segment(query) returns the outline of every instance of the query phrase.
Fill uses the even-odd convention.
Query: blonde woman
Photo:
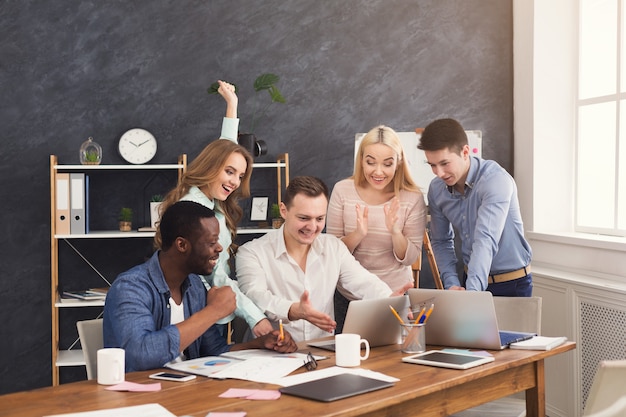
[[[332,191],[327,216],[327,232],[339,237],[362,265],[389,285],[394,292],[413,281],[411,266],[419,257],[426,223],[426,207],[423,194],[411,177],[400,139],[395,131],[389,127],[382,125],[369,131],[360,144],[356,158],[353,176],[337,183]],[[342,295],[342,291],[339,287],[335,297],[335,312],[339,330],[349,301]]]

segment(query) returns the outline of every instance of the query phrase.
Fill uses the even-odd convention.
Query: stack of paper
[[[550,350],[561,345],[567,341],[567,337],[556,337],[538,336],[534,336],[533,338],[526,340],[510,344],[511,349],[538,350]]]
[[[268,350],[255,349],[230,352],[227,352],[220,356],[210,356],[179,362],[166,364],[167,368],[217,379],[239,379],[260,382],[272,382],[289,374],[304,365],[307,355],[303,353],[297,353],[283,354]],[[327,357],[316,357],[316,360],[324,359]]]

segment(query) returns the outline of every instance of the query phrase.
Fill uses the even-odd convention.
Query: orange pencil
[[[282,320],[281,318],[279,321],[279,341],[283,341],[284,339],[284,332]]]
[[[405,324],[404,322],[395,309],[390,305],[389,304],[389,308],[390,308],[392,312],[401,324]]]
[[[434,308],[434,303],[432,303],[430,307],[426,313],[422,318],[420,321],[421,324],[426,323],[426,322],[431,314]]]
[[[421,318],[424,314],[426,310],[426,307],[424,306],[419,313],[415,319],[414,324],[418,324],[419,323]]]

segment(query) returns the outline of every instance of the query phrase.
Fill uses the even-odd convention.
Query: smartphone
[[[149,376],[150,378],[163,380],[180,382],[189,381],[195,379],[196,375],[185,374],[181,374],[168,372],[159,372]]]

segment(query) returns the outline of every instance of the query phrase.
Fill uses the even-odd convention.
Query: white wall
[[[577,55],[576,50],[577,0],[514,0],[514,174],[518,187],[520,203],[527,236],[533,249],[533,274],[536,278],[535,295],[544,296],[543,333],[552,336],[565,335],[579,343],[577,351],[546,360],[546,395],[547,411],[550,416],[580,416],[582,362],[580,336],[581,317],[578,309],[574,308],[577,290],[582,281],[593,287],[599,300],[603,296],[610,297],[618,288],[623,293],[626,282],[626,239],[574,233],[574,186],[575,114],[574,101],[576,90]],[[612,323],[606,323],[605,334],[610,335]]]
[[[577,0],[534,1],[530,0],[514,0],[514,175],[518,185],[520,202],[528,237],[534,250],[533,263],[597,274],[607,274],[609,279],[626,283],[626,239],[573,233],[574,215],[574,176],[575,114],[576,60]]]

